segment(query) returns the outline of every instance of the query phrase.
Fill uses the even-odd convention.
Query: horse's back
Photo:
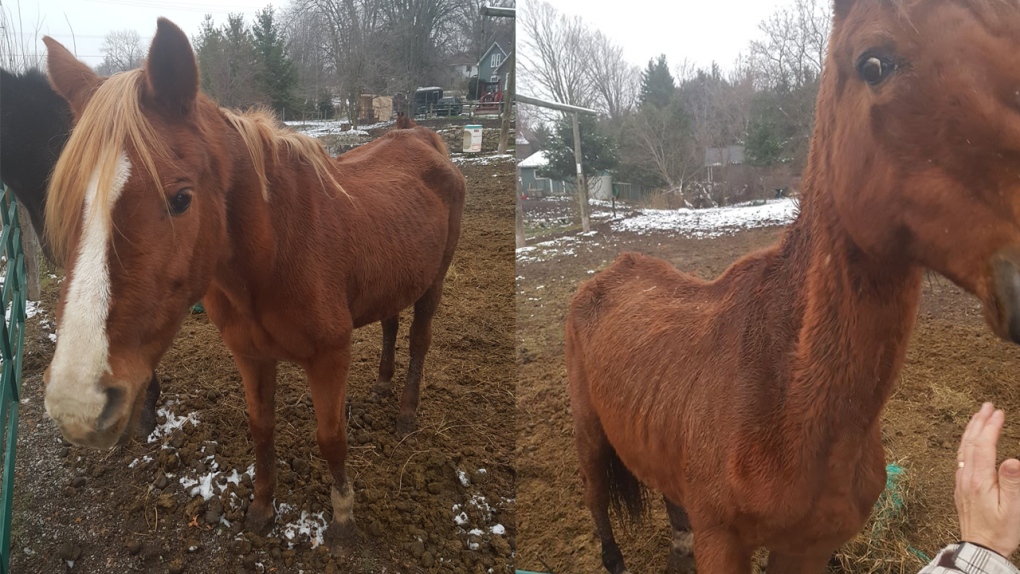
[[[708,286],[707,282],[681,272],[664,260],[628,251],[618,256],[614,263],[580,285],[571,302],[568,314],[568,321],[578,328],[583,329],[596,325],[623,304],[632,304],[640,297],[657,290],[656,296],[666,292],[675,297],[685,297],[696,296]]]
[[[464,177],[451,161],[439,136],[430,130],[421,127],[389,132],[376,140],[340,156],[337,160],[341,181],[351,198],[350,202],[340,201],[337,205],[343,212],[344,233],[351,239],[351,271],[348,282],[348,298],[355,325],[367,324],[387,317],[412,303],[444,274],[458,242],[466,188]]]
[[[366,195],[361,201],[404,201],[411,195],[427,192],[439,197],[457,219],[463,208],[466,192],[466,183],[463,175],[450,159],[445,143],[434,131],[421,127],[389,131],[377,139],[341,155],[335,160],[342,175],[345,188],[354,195]],[[386,191],[386,195],[379,195],[379,189]]]

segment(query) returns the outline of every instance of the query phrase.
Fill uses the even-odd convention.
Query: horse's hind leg
[[[601,555],[604,567],[612,574],[623,574],[627,572],[622,554],[614,536],[609,514],[610,492],[608,467],[614,454],[594,413],[578,418],[575,406],[575,441],[578,453],[580,473],[584,489],[585,503],[592,515],[602,548]]]
[[[249,418],[249,428],[255,445],[255,458],[254,499],[247,512],[245,526],[247,530],[264,534],[272,524],[274,511],[272,503],[276,482],[274,435],[275,421],[276,360],[245,357],[235,353],[234,358],[242,377]]]
[[[348,447],[347,442],[345,412],[345,397],[350,359],[349,334],[341,348],[320,354],[304,365],[308,377],[317,423],[317,442],[334,481],[331,490],[331,500],[333,508],[333,518],[326,534],[333,552],[345,554],[349,551],[356,534],[353,511],[354,497],[349,478],[346,473],[345,464]]]
[[[673,573],[686,573],[695,571],[695,565],[693,551],[693,536],[689,519],[684,508],[671,502],[663,496],[671,526],[673,541],[667,565],[667,571]]]
[[[381,321],[382,327],[382,349],[378,379],[374,387],[374,391],[380,395],[388,395],[391,389],[391,383],[394,373],[394,364],[395,346],[399,325],[399,313],[398,315]]]
[[[431,343],[431,323],[442,297],[443,282],[442,278],[432,285],[414,305],[414,315],[410,330],[410,354],[407,378],[401,399],[400,410],[397,421],[397,432],[401,435],[406,435],[416,430],[417,424],[416,412],[420,399],[420,387],[423,376],[425,356]]]

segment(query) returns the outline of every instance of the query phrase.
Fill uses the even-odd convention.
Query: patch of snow
[[[501,524],[498,523],[490,528],[490,532],[493,534],[503,536],[506,532],[505,527]]]
[[[323,541],[323,536],[328,525],[323,512],[313,513],[306,511],[302,511],[298,520],[281,526],[282,534],[288,541],[288,547],[293,549],[293,541],[298,536],[306,536],[310,541],[313,549],[319,546]],[[281,503],[281,507],[286,506]]]
[[[484,165],[490,165],[503,162],[512,162],[515,156],[511,154],[495,154],[479,156],[475,155],[470,156],[453,154],[451,158],[451,162],[459,164]],[[493,177],[497,177],[499,174],[493,174]]]
[[[742,230],[772,226],[785,225],[793,221],[796,215],[797,207],[796,199],[785,198],[780,200],[762,203],[703,209],[688,209],[666,210],[644,209],[635,217],[627,218],[610,223],[615,231],[629,231],[641,234],[658,231],[670,231],[694,238],[712,238]]]
[[[469,487],[470,483],[469,479],[466,473],[462,470],[458,469],[457,474],[459,481],[464,487]]]
[[[164,406],[157,410],[157,415],[165,417],[165,422],[157,426],[149,436],[147,442],[152,443],[170,435],[176,430],[181,428],[188,422],[197,427],[198,421],[198,416],[196,412],[189,413],[187,416],[179,417],[169,410],[170,401]]]

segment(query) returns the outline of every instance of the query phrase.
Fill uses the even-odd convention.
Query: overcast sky
[[[38,21],[40,26],[38,53],[45,56],[45,47],[41,40],[43,35],[49,35],[63,44],[89,65],[95,66],[103,60],[100,48],[104,38],[109,32],[128,29],[137,31],[142,38],[145,50],[155,33],[157,17],[165,16],[182,28],[189,37],[196,36],[205,14],[211,14],[217,23],[225,23],[228,13],[244,13],[246,20],[250,22],[257,11],[270,4],[270,0],[212,0],[205,2],[189,0],[20,0],[21,24],[24,34],[33,35]],[[17,28],[19,0],[3,0],[3,9],[12,13]],[[278,0],[274,5],[277,9],[286,4],[286,0]]]
[[[665,53],[672,70],[685,58],[702,68],[715,61],[725,70],[729,70],[740,52],[745,51],[749,41],[756,36],[757,25],[779,7],[792,4],[792,0],[707,0],[666,2],[643,0],[626,0],[611,2],[584,0],[548,0],[560,12],[570,15],[579,15],[592,27],[600,30],[624,49],[624,58],[644,69],[649,59]]]

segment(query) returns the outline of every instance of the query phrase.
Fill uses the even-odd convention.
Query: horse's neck
[[[793,459],[816,456],[825,461],[836,440],[862,441],[873,431],[901,367],[918,306],[922,270],[916,266],[878,261],[860,250],[840,224],[831,199],[817,188],[808,191],[803,213],[793,227],[784,246],[791,271],[801,279],[788,295],[801,298],[803,311],[786,390],[783,424],[788,435],[805,437]]]

